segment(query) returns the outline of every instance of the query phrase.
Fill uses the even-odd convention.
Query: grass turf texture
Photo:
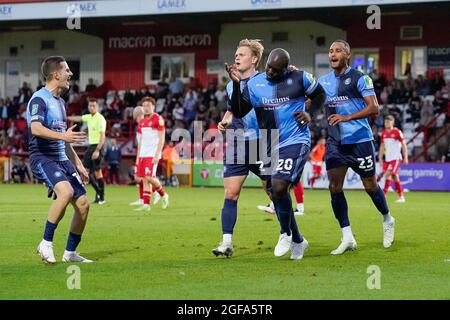
[[[163,211],[158,204],[150,213],[134,212],[128,203],[136,198],[138,188],[106,186],[106,205],[92,205],[86,230],[78,250],[82,255],[97,261],[92,264],[78,264],[81,271],[81,290],[69,290],[66,285],[68,264],[60,262],[65,246],[72,211],[70,207],[57,229],[54,241],[55,254],[58,261],[56,265],[44,265],[35,251],[42,235],[50,200],[46,198],[46,189],[39,185],[0,185],[0,299],[335,299],[450,299],[450,255],[449,248],[450,202],[448,193],[406,193],[406,204],[395,204],[396,195],[390,192],[388,199],[392,214],[396,219],[396,241],[391,249],[382,248],[382,230],[381,217],[366,194],[361,191],[346,191],[352,228],[358,243],[358,250],[333,257],[328,253],[339,244],[341,232],[331,210],[328,192],[323,190],[306,191],[305,200],[306,216],[296,217],[302,233],[310,241],[310,248],[302,261],[290,261],[288,255],[279,259],[273,256],[273,249],[278,239],[279,226],[276,218],[256,210],[256,205],[269,202],[261,189],[246,189],[242,191],[234,237],[235,254],[231,259],[217,258],[210,252],[221,240],[220,214],[223,202],[223,190],[219,188],[168,189],[170,196],[170,207]],[[366,285],[369,275],[366,270],[372,264],[381,268],[381,290],[369,290]],[[92,189],[89,185],[89,193],[92,200]]]

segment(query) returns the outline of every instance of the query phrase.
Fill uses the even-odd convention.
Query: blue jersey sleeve
[[[45,116],[47,107],[45,102],[42,98],[38,97],[34,97],[30,102],[28,111],[30,115],[30,120],[31,122],[36,121],[43,123],[45,120]]]
[[[363,97],[370,96],[375,96],[375,93],[373,83],[371,78],[367,75],[364,75],[360,77],[357,84],[358,91],[360,92]]]
[[[303,74],[303,87],[304,85],[306,95],[310,95],[317,87],[318,83],[316,79],[314,78],[312,74],[309,73],[304,71]]]

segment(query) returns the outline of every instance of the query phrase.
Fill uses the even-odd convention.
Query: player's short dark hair
[[[385,120],[395,121],[395,120],[394,116],[390,115],[387,115],[385,118]]]
[[[140,105],[143,105],[144,102],[149,102],[153,104],[155,106],[156,106],[156,102],[154,98],[152,97],[145,97],[140,101]]]
[[[52,73],[61,69],[61,62],[65,62],[66,61],[64,57],[60,56],[50,56],[46,58],[45,58],[41,66],[41,71],[45,81],[49,81],[52,80]]]
[[[96,103],[99,101],[95,98],[88,98],[88,103],[94,102]]]

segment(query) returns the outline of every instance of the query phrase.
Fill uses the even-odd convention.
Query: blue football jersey
[[[235,134],[238,139],[248,140],[248,141],[257,139],[259,136],[259,129],[256,117],[255,111],[251,110],[246,116],[242,118],[232,117],[231,129],[235,130],[243,130],[242,135]],[[228,99],[227,110],[231,112],[231,107],[230,103],[233,90],[233,83],[231,80],[227,85],[226,90],[227,88]],[[249,78],[245,79],[240,82],[241,92],[245,87],[250,78],[258,74],[257,72]],[[234,132],[239,133],[239,131]]]
[[[375,96],[373,84],[370,77],[350,67],[341,75],[337,77],[333,71],[319,78],[319,82],[325,90],[327,96],[325,106],[326,116],[328,117],[333,114],[347,115],[355,113],[367,107],[363,97],[370,96]],[[328,126],[328,142],[335,144],[354,144],[373,140],[373,134],[367,118],[338,123],[336,126]]]
[[[306,96],[312,93],[317,87],[317,82],[312,75],[304,71],[296,70],[286,74],[284,80],[278,83],[269,81],[265,72],[261,73],[250,79],[243,91],[243,98],[251,103],[255,112],[258,121],[259,129],[278,129],[279,143],[275,148],[276,149],[295,144],[305,144],[310,145],[310,132],[308,126],[298,124],[293,112],[301,111],[305,111],[305,104]]]
[[[51,130],[59,132],[65,132],[67,127],[66,120],[66,116],[65,103],[63,99],[59,97],[55,97],[49,90],[44,87],[34,93],[29,102],[27,108],[27,117],[29,144],[29,149],[30,157],[35,155],[44,156],[56,161],[63,161],[68,160],[65,150],[65,142],[61,140],[54,140],[42,139],[31,134],[31,123],[38,120],[45,127]]]

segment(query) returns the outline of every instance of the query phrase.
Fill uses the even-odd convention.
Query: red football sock
[[[386,179],[385,182],[384,190],[384,194],[386,195],[391,185],[391,179]]]
[[[143,196],[143,191],[144,193],[143,186],[143,182],[142,180],[139,184],[139,199],[143,200],[144,199]]]
[[[162,185],[159,185],[161,186],[155,190],[157,192],[161,195],[159,196],[164,196],[165,194],[165,192]]]
[[[403,197],[404,196],[403,191],[403,189],[400,181],[396,182],[396,191],[399,196],[399,197]]]
[[[302,203],[303,203],[304,199],[304,190],[303,186],[301,182],[299,182],[294,188],[294,193],[296,200],[297,204]]]
[[[143,194],[143,196],[144,204],[149,205],[150,203],[150,193],[148,191],[144,191]]]

